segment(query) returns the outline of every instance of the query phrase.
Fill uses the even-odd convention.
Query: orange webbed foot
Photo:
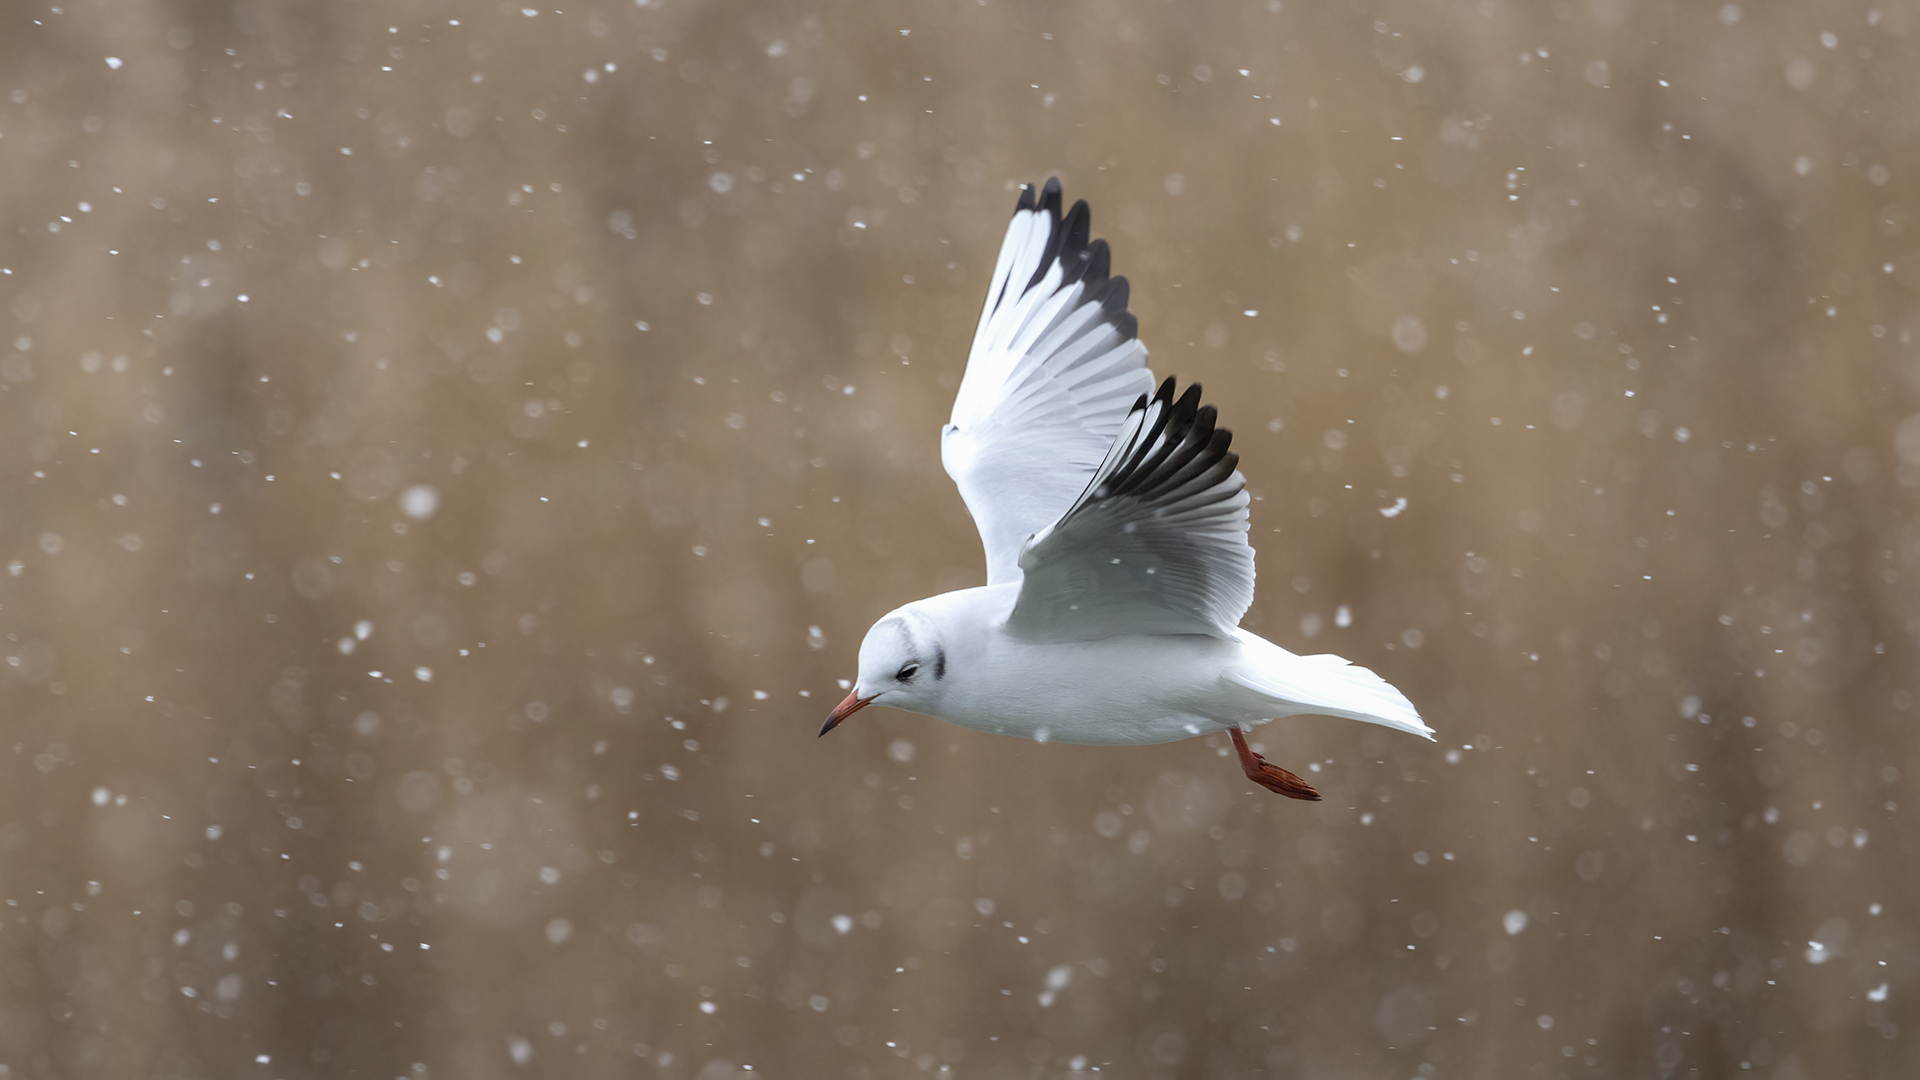
[[[1262,756],[1251,749],[1242,730],[1237,725],[1228,729],[1246,776],[1251,780],[1276,793],[1290,798],[1307,801],[1320,801],[1322,797],[1314,788],[1298,776],[1269,762]]]

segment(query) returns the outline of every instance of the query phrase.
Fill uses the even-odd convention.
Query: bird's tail
[[[1424,723],[1411,702],[1397,689],[1370,670],[1331,654],[1299,656],[1253,635],[1241,633],[1246,649],[1246,661],[1226,673],[1227,680],[1263,699],[1274,717],[1304,713],[1329,715],[1377,724],[1433,739],[1434,731]]]

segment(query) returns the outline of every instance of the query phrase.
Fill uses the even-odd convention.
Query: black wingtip
[[[1048,211],[1054,219],[1057,225],[1061,215],[1062,189],[1058,177],[1050,177],[1043,186],[1039,201],[1039,208]]]
[[[1077,200],[1065,216],[1063,226],[1063,250],[1076,253],[1087,248],[1089,244],[1090,228],[1090,210],[1085,200]]]
[[[1084,255],[1085,267],[1080,276],[1092,287],[1102,287],[1110,280],[1111,252],[1108,243],[1103,239],[1096,239],[1087,244]]]
[[[1068,254],[1073,250],[1069,239],[1077,232],[1080,239],[1080,246],[1084,247],[1088,224],[1089,212],[1084,201],[1078,202],[1063,220],[1060,208],[1062,197],[1060,185],[1057,178],[1050,178],[1043,191],[1039,207],[1051,216],[1051,227],[1046,247],[1026,287],[1030,288],[1042,280],[1055,262],[1065,262]],[[1071,266],[1065,266],[1062,272],[1071,273]]]
[[[1060,228],[1058,258],[1063,268],[1063,284],[1084,279],[1091,266],[1093,256],[1090,243],[1090,212],[1086,201],[1080,200],[1075,203],[1065,216]]]
[[[1117,333],[1121,341],[1138,339],[1138,319],[1126,309],[1131,295],[1126,278],[1112,275],[1112,252],[1106,240],[1092,238],[1090,208],[1085,200],[1078,200],[1062,215],[1062,186],[1058,177],[1050,177],[1041,185],[1026,184],[1021,187],[1014,215],[1030,212],[1046,213],[1050,218],[1046,242],[1031,276],[1023,283],[1011,279],[992,302],[995,308],[1006,299],[1019,296],[1042,282],[1057,263],[1060,269],[1059,287],[1082,285],[1086,298],[1101,305],[1106,315],[1102,321]]]
[[[1214,405],[1200,405],[1193,419],[1190,437],[1197,441],[1206,442],[1211,445],[1216,430],[1217,410]]]
[[[1060,215],[1059,211],[1062,194],[1061,184],[1056,176],[1048,179],[1038,191],[1032,184],[1022,184],[1016,206],[1015,213],[1043,209],[1049,210],[1057,221]]]
[[[1192,383],[1175,399],[1176,377],[1169,375],[1152,395],[1152,402],[1161,406],[1151,427],[1139,434],[1135,451],[1098,486],[1100,497],[1137,493],[1144,490],[1184,488],[1194,481],[1208,487],[1231,476],[1238,465],[1238,455],[1231,452],[1232,431],[1217,427],[1218,410],[1212,404],[1199,404],[1203,392],[1199,383]],[[1134,413],[1148,410],[1149,396],[1142,394],[1134,405]]]

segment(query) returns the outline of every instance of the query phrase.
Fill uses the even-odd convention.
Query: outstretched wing
[[[1154,385],[1133,316],[1127,312],[1128,281],[1109,275],[1110,253],[1105,240],[1089,240],[1089,212],[1083,200],[1062,217],[1060,183],[1051,178],[1037,198],[1031,186],[1024,187],[1002,247],[952,415],[942,437],[942,460],[972,514],[985,546],[989,584],[1019,580],[1020,545],[1032,534],[1058,519],[1083,489],[1126,415],[1127,405]]]
[[[1215,427],[1216,409],[1200,405],[1200,387],[1193,383],[1176,401],[1171,377],[1150,398],[1141,394],[1082,494],[1057,521],[1027,542],[1017,560],[1025,578],[1007,626],[1010,633],[1036,640],[1086,640],[1131,634],[1202,634],[1230,639],[1253,598],[1254,553],[1247,540],[1249,500],[1228,430]]]

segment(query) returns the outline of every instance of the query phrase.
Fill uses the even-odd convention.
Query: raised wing
[[[1089,240],[1089,212],[1083,200],[1062,217],[1060,184],[1051,178],[1037,199],[1031,185],[1024,188],[1002,247],[950,421],[942,435],[942,460],[973,516],[985,547],[989,584],[1019,580],[1019,550],[1028,537],[1058,519],[1080,494],[1127,414],[1127,405],[1154,386],[1134,318],[1127,310],[1127,279],[1109,275],[1110,253],[1105,240]]]
[[[1027,542],[1017,560],[1025,578],[1007,626],[1010,633],[1036,640],[1087,640],[1130,634],[1202,634],[1230,639],[1253,598],[1254,553],[1247,540],[1249,500],[1228,431],[1215,427],[1216,409],[1199,405],[1200,387],[1193,383],[1176,401],[1171,377],[1150,398],[1141,394],[1085,490],[1059,520]]]

